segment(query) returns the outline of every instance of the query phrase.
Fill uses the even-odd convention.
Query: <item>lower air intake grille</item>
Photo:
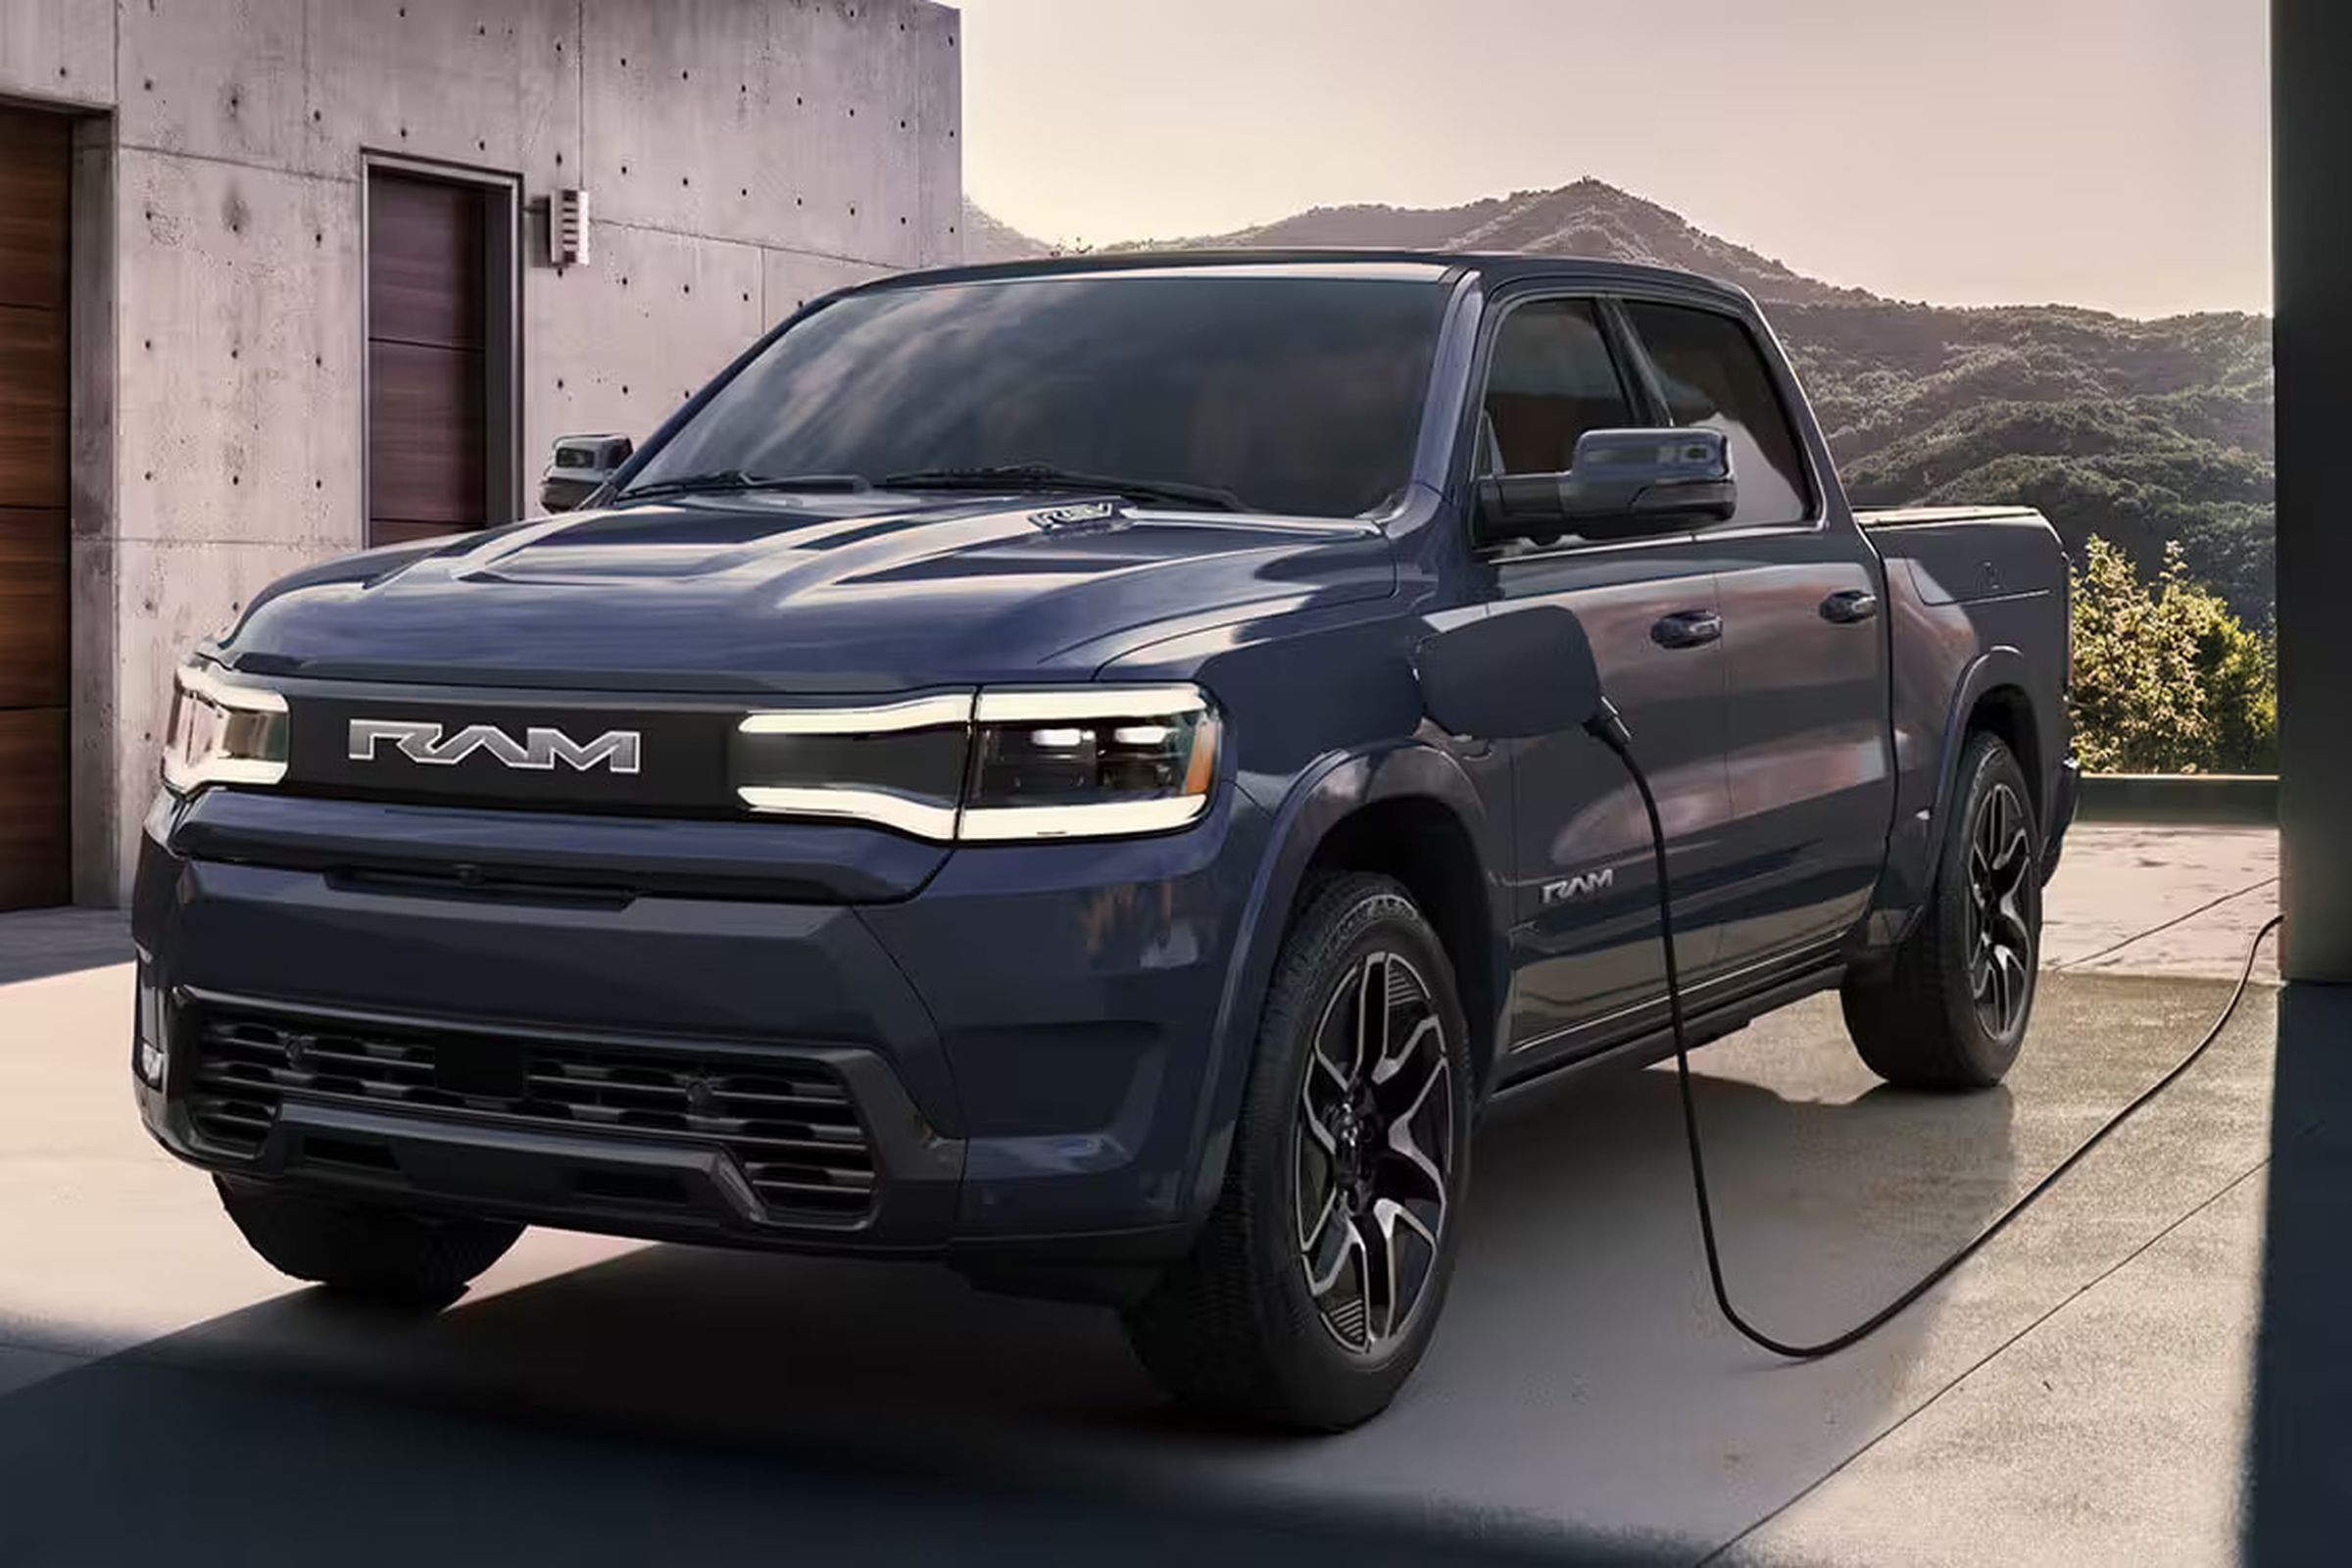
[[[871,1207],[876,1180],[871,1151],[847,1088],[828,1065],[806,1058],[753,1052],[722,1054],[610,1047],[397,1025],[352,1024],[241,1010],[207,1009],[193,1019],[196,1050],[187,1106],[197,1134],[226,1152],[258,1152],[284,1099],[518,1122],[567,1131],[595,1130],[716,1144],[728,1151],[770,1212],[839,1219],[862,1216]]]

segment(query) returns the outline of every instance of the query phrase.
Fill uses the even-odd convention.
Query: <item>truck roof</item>
[[[1432,270],[1433,273],[1475,272],[1496,283],[1526,277],[1573,278],[1602,287],[1626,283],[1666,283],[1715,294],[1728,301],[1753,307],[1747,292],[1728,282],[1686,271],[1599,258],[1513,253],[1442,252],[1402,249],[1279,248],[1192,250],[1164,249],[1098,253],[929,269],[894,274],[843,291],[858,293],[936,283],[1141,270],[1199,270],[1245,267],[1322,270],[1341,277],[1362,270],[1411,268]]]

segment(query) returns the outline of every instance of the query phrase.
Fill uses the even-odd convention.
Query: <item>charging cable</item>
[[[1651,786],[1630,748],[1630,736],[1615,710],[1603,701],[1601,713],[1586,727],[1616,754],[1634,782],[1645,809],[1651,837],[1677,1078],[1704,1254],[1715,1303],[1731,1326],[1758,1347],[1788,1359],[1807,1360],[1822,1358],[1859,1343],[1901,1314],[2040,1199],[2099,1144],[2193,1066],[2222,1034],[2246,993],[2260,945],[2281,922],[2274,914],[2254,936],[2233,991],[2201,1039],[2179,1062],[2105,1122],[2034,1185],[1970,1239],[1875,1314],[1836,1337],[1809,1345],[1779,1340],[1751,1325],[1730,1300],[1720,1258],[1703,1159],[1700,1133],[1690,1082],[1687,1029],[1674,945],[1665,836]]]

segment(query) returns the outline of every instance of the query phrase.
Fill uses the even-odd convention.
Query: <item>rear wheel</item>
[[[1935,891],[1887,974],[1868,980],[1849,980],[1841,994],[1848,1030],[1865,1063],[1889,1082],[1908,1087],[1938,1089],[1984,1088],[1998,1083],[2014,1061],[2030,1021],[2037,969],[2040,915],[2039,838],[2023,770],[2004,742],[1992,734],[1978,734],[1963,755],[1957,790],[1960,810],[1942,848]]]
[[[275,1186],[217,1176],[216,1185],[225,1210],[256,1253],[285,1274],[360,1298],[396,1304],[436,1308],[455,1300],[474,1279],[498,1260],[521,1234],[521,1226],[474,1218],[434,1216],[364,1201],[331,1199]]]
[[[1381,876],[1348,875],[1317,892],[1287,938],[1263,1016],[1223,1191],[1192,1253],[1125,1315],[1130,1338],[1145,1366],[1170,1391],[1193,1405],[1293,1428],[1328,1431],[1353,1426],[1385,1408],[1420,1359],[1433,1333],[1454,1261],[1457,1205],[1467,1178],[1471,1082],[1466,1028],[1449,965],[1435,936],[1400,885]]]

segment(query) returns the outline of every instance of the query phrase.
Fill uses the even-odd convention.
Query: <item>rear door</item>
[[[1826,475],[1827,455],[1809,452],[1793,410],[1797,394],[1777,358],[1740,317],[1692,303],[1628,299],[1622,311],[1670,421],[1723,430],[1731,445],[1740,505],[1734,518],[1701,530],[1697,542],[1720,592],[1728,694],[1724,754],[1731,810],[1720,883],[1710,892],[1708,916],[1722,934],[1717,962],[1728,969],[1763,964],[1841,936],[1865,912],[1882,865],[1893,803],[1883,567]]]
[[[1516,963],[1512,1074],[1607,1038],[1610,1021],[1657,996],[1663,982],[1649,832],[1640,799],[1614,756],[1595,739],[1576,731],[1514,743]],[[1728,809],[1722,763],[1725,671],[1711,565],[1686,530],[1629,543],[1595,543],[1572,536],[1503,545],[1483,559],[1498,614],[1550,604],[1572,609],[1590,635],[1606,691],[1627,721],[1661,805],[1677,889],[1701,886]],[[1494,334],[1483,390],[1479,467],[1483,472],[1557,472],[1569,468],[1577,440],[1586,430],[1649,423],[1602,308],[1589,298],[1541,294],[1508,300]],[[1678,906],[1678,956],[1688,975],[1707,967],[1716,937]]]

